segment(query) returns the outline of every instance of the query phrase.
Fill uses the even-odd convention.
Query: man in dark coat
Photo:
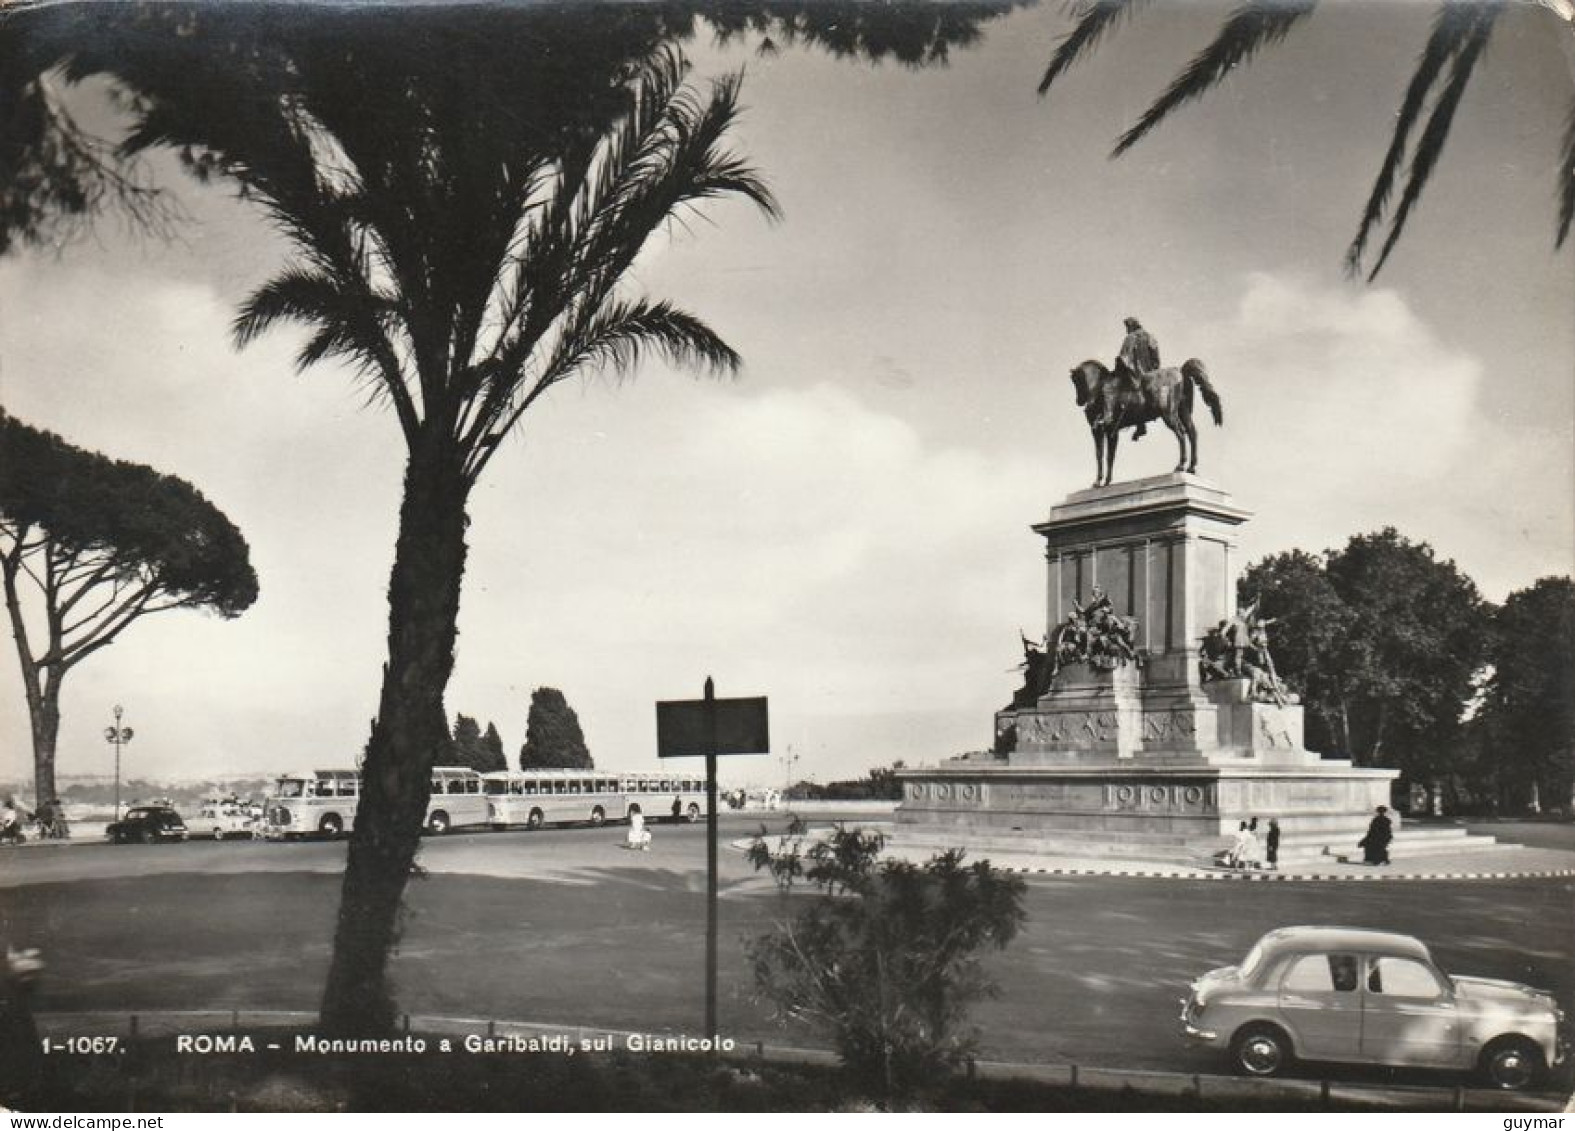
[[[1393,828],[1386,806],[1379,805],[1365,836],[1358,842],[1358,846],[1364,849],[1364,863],[1370,865],[1389,865],[1390,861],[1388,847],[1393,838]]]

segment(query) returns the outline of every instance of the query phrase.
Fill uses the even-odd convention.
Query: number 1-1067
[[[60,1039],[42,1038],[41,1043],[44,1054],[65,1053],[78,1055],[89,1054],[113,1054],[119,1051],[119,1036],[76,1036]]]

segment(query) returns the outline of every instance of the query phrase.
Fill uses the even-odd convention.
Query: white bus
[[[315,770],[282,775],[276,781],[274,792],[265,801],[264,835],[274,840],[310,835],[335,837],[352,830],[360,791],[360,774],[354,770]],[[457,827],[485,827],[488,823],[488,802],[483,793],[481,775],[469,768],[438,766],[431,772],[431,793],[423,827],[435,836]]]
[[[500,771],[482,775],[490,811],[488,821],[496,828],[519,826],[535,829],[547,824],[586,823],[596,826],[612,820],[626,820],[638,811],[651,820],[666,817],[695,821],[705,812],[705,778],[671,773],[631,774],[591,770],[547,769],[528,771]]]

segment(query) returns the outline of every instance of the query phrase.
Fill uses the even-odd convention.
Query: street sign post
[[[720,755],[769,753],[768,705],[766,697],[716,699],[713,680],[707,676],[702,700],[658,701],[657,706],[658,757],[705,757],[707,805],[707,918],[705,1019],[707,1039],[717,1041],[717,803],[716,758]]]

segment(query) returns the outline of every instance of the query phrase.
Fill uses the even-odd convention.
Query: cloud
[[[1448,341],[1447,328],[1433,326],[1393,289],[1321,285],[1302,278],[1256,273],[1246,277],[1232,316],[1194,335],[1209,344],[1207,363],[1226,404],[1228,440],[1215,444],[1219,457],[1211,461],[1206,428],[1204,450],[1208,473],[1260,514],[1243,533],[1249,557],[1294,547],[1315,551],[1341,545],[1351,536],[1392,524],[1457,561],[1495,600],[1538,574],[1567,571],[1575,521],[1568,504],[1573,454],[1568,420],[1551,421],[1544,432],[1507,428],[1490,409],[1495,390],[1483,361]]]
[[[1042,563],[1027,525],[1043,507],[1034,466],[1019,455],[927,447],[908,423],[870,408],[838,385],[762,390],[653,380],[551,406],[517,457],[506,460],[476,509],[473,566],[461,621],[464,646],[453,699],[503,714],[512,732],[522,730],[525,698],[537,683],[559,686],[592,722],[614,765],[650,752],[652,701],[696,695],[706,674],[716,676],[720,694],[769,694],[783,734],[802,732],[809,716],[951,709],[975,714],[981,743],[988,740],[990,712],[1010,691],[1016,624],[1042,619]],[[917,732],[915,754],[933,759],[956,751],[929,747]],[[839,751],[865,765],[890,751]],[[616,478],[592,469],[616,461]]]

